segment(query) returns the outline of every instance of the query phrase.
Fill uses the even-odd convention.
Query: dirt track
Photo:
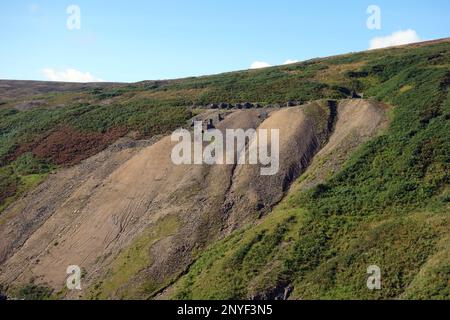
[[[259,166],[241,165],[173,165],[170,156],[174,144],[167,136],[156,142],[138,142],[122,139],[108,149],[76,166],[54,174],[35,190],[9,208],[0,218],[0,269],[0,282],[14,288],[27,283],[32,279],[59,290],[64,287],[67,265],[79,265],[84,271],[83,285],[85,289],[80,294],[68,293],[67,298],[91,297],[101,291],[101,297],[145,297],[150,288],[162,287],[191,263],[196,251],[242,226],[257,221],[260,216],[268,213],[282,198],[295,179],[308,169],[314,168],[314,177],[304,180],[302,188],[315,184],[343,163],[353,149],[383,128],[385,121],[383,107],[361,100],[343,101],[337,108],[337,115],[331,127],[325,127],[331,116],[321,119],[312,116],[303,106],[270,111],[266,120],[266,110],[255,109],[234,111],[217,125],[217,129],[238,128],[280,129],[280,169],[276,175],[264,177],[259,175]],[[320,165],[316,163],[315,155],[329,159],[335,152],[339,161],[325,162],[327,173],[321,175]],[[123,276],[117,274],[123,270],[123,252],[131,264],[143,266]],[[135,260],[130,248],[138,248],[142,251]],[[161,227],[163,221],[174,221],[173,228]],[[323,136],[329,137],[327,145],[323,141]],[[320,108],[311,104],[310,109]]]

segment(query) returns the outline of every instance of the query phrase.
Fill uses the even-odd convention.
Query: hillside
[[[399,299],[450,298],[449,202],[450,98],[450,39],[438,41],[312,60],[296,64],[203,77],[164,81],[146,81],[134,84],[65,84],[0,81],[0,290],[14,297],[33,298],[246,299]],[[217,128],[280,128],[280,171],[273,177],[259,177],[258,167],[245,165],[201,166],[174,166],[170,160],[170,133],[179,126],[188,127],[191,119],[216,119],[220,113],[224,119],[216,124]],[[64,289],[66,266],[77,263],[83,270],[83,291],[74,293]],[[382,290],[368,291],[366,285],[368,265],[378,265],[382,270]],[[249,107],[236,108],[247,101]]]

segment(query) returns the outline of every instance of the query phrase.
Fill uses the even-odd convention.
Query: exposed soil
[[[385,128],[387,124],[385,113],[388,107],[386,105],[364,100],[357,99],[355,100],[344,100],[338,104],[336,110],[337,116],[333,133],[328,142],[317,154],[301,180],[295,187],[299,187],[302,190],[308,189],[322,183],[334,173],[338,172],[342,167],[344,163],[355,149]]]

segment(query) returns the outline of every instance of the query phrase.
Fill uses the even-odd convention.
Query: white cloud
[[[282,64],[285,65],[292,64],[300,62],[298,60],[290,59],[289,59],[287,60]]]
[[[260,61],[255,61],[251,64],[250,69],[258,69],[262,68],[271,67],[272,65],[266,62]],[[283,65],[294,64],[292,63],[297,63],[300,61],[292,59],[287,59],[287,60],[283,62]]]
[[[370,45],[369,50],[382,48],[401,45],[418,42],[422,41],[421,39],[415,30],[409,29],[407,30],[402,30],[395,32],[388,36],[382,37],[376,37],[370,40]]]
[[[50,81],[71,82],[80,82],[84,83],[89,82],[103,82],[104,80],[94,77],[91,73],[87,72],[82,72],[75,69],[70,68],[63,71],[58,71],[54,69],[50,68],[46,68],[42,70],[42,74]]]
[[[272,66],[269,63],[260,61],[256,61],[251,64],[250,69],[257,69],[269,67]]]

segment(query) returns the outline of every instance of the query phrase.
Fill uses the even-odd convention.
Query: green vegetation
[[[54,167],[43,160],[36,159],[31,153],[25,153],[8,165],[0,168],[0,212],[8,205],[25,192],[36,186],[45,179],[47,175]]]
[[[37,285],[33,283],[30,283],[25,286],[21,288],[20,289],[18,293],[17,299],[28,300],[47,300],[51,299],[53,291],[52,289],[44,286]]]

